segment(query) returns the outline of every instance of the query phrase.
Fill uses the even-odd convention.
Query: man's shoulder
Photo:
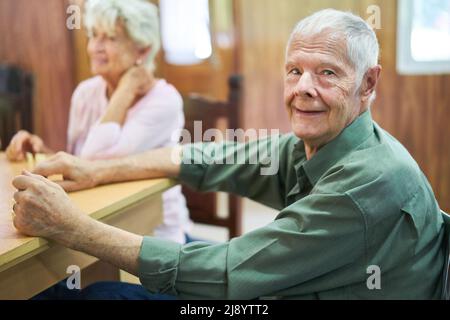
[[[278,136],[280,144],[280,148],[282,149],[286,148],[292,150],[301,140],[293,133],[289,133],[285,134],[281,134]]]
[[[420,189],[429,189],[429,185],[419,166],[406,149],[395,139],[381,130],[378,134],[379,142],[364,146],[362,146],[341,160],[328,170],[319,182],[317,186],[328,189],[336,189],[333,191],[345,193],[352,197],[356,201],[374,203],[378,201],[383,202],[387,205],[393,204],[400,205],[406,201]]]

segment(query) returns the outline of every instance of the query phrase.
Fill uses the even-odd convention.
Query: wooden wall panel
[[[87,51],[88,40],[86,34],[86,32],[82,24],[81,29],[72,31],[72,35],[74,58],[75,81],[76,85],[85,80],[92,77],[90,66],[89,57]],[[84,7],[85,0],[69,0],[71,4],[78,5],[83,11]]]
[[[70,99],[74,87],[73,64],[73,53],[70,33],[66,26],[66,2],[59,0],[34,1],[26,0],[0,0],[0,62],[15,64],[33,73],[35,82],[34,103],[35,120],[34,120],[36,133],[43,137],[47,144],[54,149],[65,149],[65,136]]]
[[[164,52],[159,57],[157,75],[161,76],[171,83],[184,95],[194,92],[217,99],[223,100],[227,99],[228,91],[228,77],[237,70],[235,62],[236,61],[234,36],[235,28],[233,28],[233,0],[209,0],[210,12],[210,26],[212,39],[213,53],[211,57],[200,64],[188,66],[180,66],[168,64],[163,58]],[[218,41],[218,37],[226,37],[232,40],[228,45],[223,45]]]
[[[369,16],[366,11],[369,5],[378,5],[381,10],[381,29],[377,33],[382,49],[381,63],[384,68],[378,92],[378,97],[372,109],[375,120],[404,144],[412,154],[430,180],[442,209],[450,211],[450,128],[450,76],[401,76],[396,73],[396,45],[397,1],[389,0],[286,0],[279,1],[262,0],[236,0],[240,29],[241,42],[239,46],[239,53],[241,69],[245,79],[244,123],[246,128],[279,128],[286,132],[291,131],[283,103],[283,68],[285,47],[289,35],[298,20],[315,11],[329,7],[344,10],[350,10],[366,18]]]
[[[228,89],[227,83],[228,77],[232,72],[232,67],[231,63],[233,58],[233,50],[216,48],[213,57],[200,64],[189,66],[182,66],[172,65],[165,62],[161,55],[158,63],[157,76],[164,78],[170,83],[176,87],[183,96],[193,92],[197,93],[217,99],[223,100],[227,99]]]

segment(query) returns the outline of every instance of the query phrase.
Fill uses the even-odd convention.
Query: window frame
[[[398,73],[404,75],[423,75],[446,74],[450,74],[450,60],[432,61],[418,61],[413,59],[411,49],[411,37],[413,24],[414,4],[412,0],[399,0],[398,2],[397,21],[397,61],[396,65]]]

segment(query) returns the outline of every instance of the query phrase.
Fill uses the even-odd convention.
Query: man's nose
[[[300,77],[295,87],[295,94],[298,96],[310,98],[316,98],[317,96],[317,92],[315,88],[315,84],[314,77],[308,72],[304,72]]]

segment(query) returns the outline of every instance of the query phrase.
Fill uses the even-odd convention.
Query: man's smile
[[[301,117],[312,117],[324,115],[327,111],[325,110],[318,110],[314,109],[300,108],[292,107],[292,109],[293,115]]]

